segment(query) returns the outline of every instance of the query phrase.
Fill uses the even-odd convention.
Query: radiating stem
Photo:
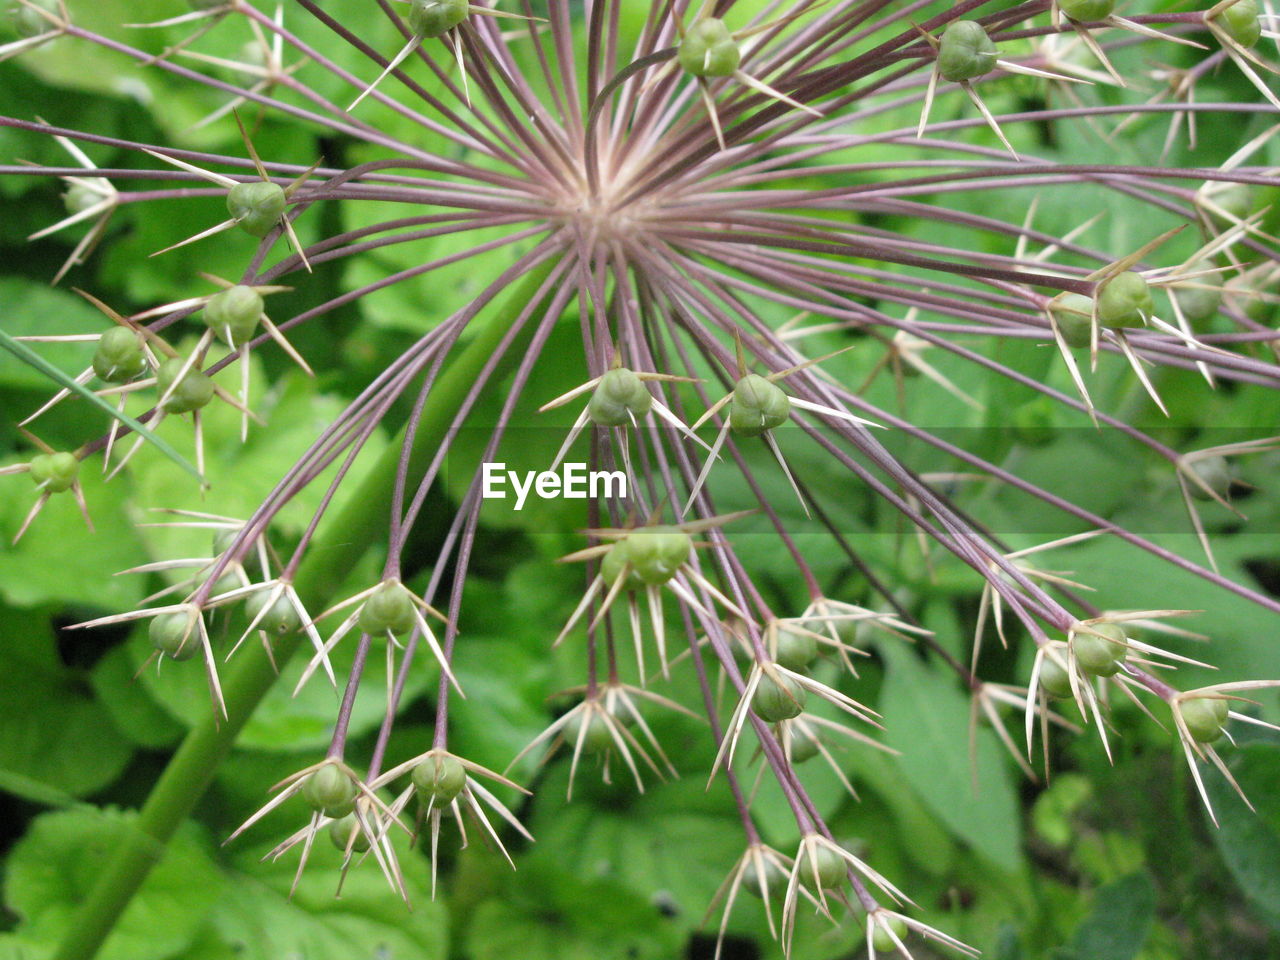
[[[226,718],[210,715],[187,734],[143,806],[134,829],[123,835],[112,859],[102,868],[98,881],[67,926],[67,932],[52,960],[90,960],[97,952],[162,854],[165,845],[199,800],[248,719],[279,677],[263,647],[250,646],[237,660],[222,684]],[[370,475],[318,538],[299,570],[297,585],[305,606],[319,608],[336,591],[361,555],[373,544],[387,512],[401,445],[393,440]],[[454,412],[507,329],[503,319],[532,294],[545,277],[546,267],[535,269],[469,345],[449,365],[441,377],[419,425],[413,460],[418,470],[443,442]],[[301,633],[277,642],[274,652],[276,665],[282,665],[294,655],[303,638]],[[521,351],[512,350],[507,356],[518,357]]]

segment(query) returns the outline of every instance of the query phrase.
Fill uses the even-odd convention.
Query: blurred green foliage
[[[1280,954],[1280,742],[1262,735],[1226,754],[1259,812],[1248,812],[1213,773],[1208,778],[1222,828],[1207,822],[1173,738],[1126,701],[1113,702],[1114,767],[1092,734],[1054,737],[1050,782],[1027,783],[983,726],[970,753],[968,701],[951,674],[898,640],[877,638],[850,692],[880,710],[895,758],[841,742],[832,751],[860,794],[856,803],[819,759],[802,776],[835,831],[921,904],[921,917],[1001,960],[1267,960]],[[516,874],[476,836],[464,851],[447,841],[436,902],[421,849],[402,855],[412,910],[367,865],[350,873],[335,900],[336,852],[318,848],[292,899],[293,859],[259,860],[302,816],[289,805],[228,847],[219,845],[281,775],[318,758],[335,711],[332,692],[318,684],[290,699],[297,663],[249,725],[193,821],[168,849],[101,954],[110,960],[342,960],[411,957],[427,960],[645,960],[710,958],[718,914],[702,915],[742,848],[742,832],[722,778],[703,790],[713,748],[705,726],[675,714],[648,718],[682,776],[637,794],[619,769],[607,786],[589,762],[566,806],[567,758],[522,761],[513,773],[536,792],[519,811],[538,843],[511,838]],[[42,960],[183,732],[211,709],[198,663],[154,665],[143,630],[67,631],[68,623],[129,608],[173,580],[115,573],[163,557],[205,555],[203,536],[138,525],[175,506],[245,517],[308,442],[389,356],[472,296],[475,279],[512,258],[502,251],[366,298],[298,331],[294,341],[322,374],[306,381],[276,351],[262,351],[253,385],[269,427],[240,445],[235,415],[213,414],[205,429],[213,486],[202,502],[179,468],[148,450],[108,488],[89,468],[82,473],[97,532],[87,535],[71,502],[53,502],[19,546],[0,549],[0,960]],[[534,520],[486,512],[456,666],[469,699],[454,706],[451,747],[499,771],[569,702],[555,693],[581,680],[580,648],[547,649],[581,589],[580,570],[549,563],[572,544],[573,519],[540,512]],[[1033,394],[954,358],[928,358],[987,407],[977,414],[927,380],[912,383],[904,415],[985,456],[1189,557],[1197,558],[1169,472],[1066,408],[1044,407],[1050,434],[1019,439],[1003,416]],[[228,123],[187,130],[220,100],[96,49],[74,61],[56,46],[0,66],[0,112],[159,143],[239,151]],[[1132,549],[1101,538],[1057,550],[1047,564],[1095,587],[1100,607],[1180,607],[1207,611],[1183,624],[1213,637],[1210,657],[1226,679],[1276,676],[1275,617]],[[793,470],[838,496],[839,520],[858,550],[955,655],[967,658],[980,586],[973,574],[939,552],[925,558],[888,507],[783,431]],[[121,210],[102,251],[71,279],[125,311],[190,296],[196,270],[235,276],[245,250],[215,242],[147,258],[173,239],[173,219],[216,222],[217,200]],[[0,219],[0,319],[8,333],[96,330],[94,310],[46,283],[72,240],[27,244],[24,236],[63,215],[55,184],[0,177],[8,215]],[[1245,385],[1210,394],[1194,372],[1161,371],[1159,385],[1174,416],[1160,427],[1180,449],[1220,442],[1215,429],[1280,423],[1280,395]],[[957,482],[958,504],[986,518],[1014,549],[1083,529],[1006,488]],[[1280,545],[1221,512],[1205,511],[1224,574],[1277,590]],[[448,240],[390,249],[316,276],[311,289],[272,300],[278,314],[448,251]],[[838,596],[875,606],[876,598],[830,538],[809,532],[781,476],[759,475]],[[285,161],[356,163],[373,155],[367,146],[318,139],[303,125],[252,116],[259,151]],[[416,754],[430,738],[434,671],[423,669],[408,686],[391,760]],[[858,956],[861,930],[802,916],[793,957],[818,960]],[[1276,455],[1242,460],[1250,519],[1264,531],[1280,525]],[[1094,143],[1081,127],[1017,127],[1028,148],[1059,162],[1094,161]],[[1114,356],[1096,378],[1098,404],[1155,425],[1157,416]],[[734,910],[725,960],[779,956],[753,900]],[[1119,249],[1133,249],[1166,224],[1111,197],[1112,214],[1092,237]],[[1009,237],[892,214],[879,227],[1009,253]],[[794,608],[805,592],[782,551],[745,548],[772,600]],[[0,410],[26,412],[47,395],[46,381],[0,355]],[[1071,392],[1049,349],[1016,342],[973,346]],[[1089,216],[1067,187],[1040,190],[1036,227],[1062,235]],[[776,787],[762,781],[754,804],[765,839],[786,851],[797,833]],[[1170,164],[1212,163],[1256,131],[1226,129],[1209,117],[1195,151],[1176,146]],[[1013,683],[1026,676],[1029,645],[1014,626],[1007,654],[988,636],[980,673]],[[86,7],[86,26],[167,16],[171,3],[106,0]],[[93,412],[67,403],[41,421],[50,442],[78,443]],[[1122,159],[1157,156],[1165,126],[1153,117],[1111,144]],[[0,129],[0,153],[33,161],[64,162],[53,142]],[[367,752],[385,705],[378,683],[357,701],[354,753]],[[571,364],[538,371],[528,393],[529,410],[582,379]],[[1027,197],[986,192],[957,202],[991,217],[1020,222]],[[880,354],[862,339],[830,366],[846,383],[862,383]],[[315,210],[298,228],[358,227],[380,214],[357,206]],[[0,534],[7,545],[28,507],[19,478],[4,480]],[[288,544],[314,508],[321,486],[287,510],[275,535]],[[902,441],[900,454],[922,472],[957,467],[921,445]],[[1227,74],[1204,77],[1201,97],[1252,95]],[[71,374],[88,363],[85,346],[44,351]],[[4,464],[23,456],[9,416],[0,420]],[[696,703],[696,683],[681,669],[664,695]],[[95,147],[99,164],[138,164],[138,157]],[[893,384],[883,377],[868,397],[893,408]],[[900,110],[875,119],[876,130],[913,124]],[[857,151],[856,162],[902,155],[876,145]],[[1011,110],[1025,88],[1009,84],[994,102]],[[725,507],[750,506],[741,491],[716,489]],[[369,63],[342,49],[342,65],[367,76]],[[745,783],[756,782],[751,749],[738,757]],[[370,40],[390,50],[393,33],[379,22]],[[323,73],[316,74],[321,94],[348,97]],[[421,564],[439,532],[428,529],[415,556]],[[838,332],[824,337],[832,350],[856,341]],[[351,572],[361,587],[377,574],[372,566]],[[1200,643],[1174,640],[1177,651],[1197,656]],[[168,423],[164,435],[183,444],[183,425]],[[454,476],[445,488],[455,498],[467,476]]]

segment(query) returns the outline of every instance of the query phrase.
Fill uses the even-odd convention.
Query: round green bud
[[[258,180],[236,184],[229,189],[227,196],[227,207],[231,216],[243,230],[256,237],[265,237],[280,221],[286,209],[287,199],[283,188],[272,182]]]
[[[801,764],[810,760],[819,754],[819,739],[815,732],[798,723],[788,723],[790,759],[793,764]]]
[[[312,809],[331,817],[343,818],[352,812],[358,791],[357,786],[349,776],[333,764],[327,764],[317,769],[307,777],[301,790],[302,796]]]
[[[215,532],[212,538],[212,548],[214,556],[220,556],[229,550],[241,531],[241,528],[232,528],[228,529],[220,529]]]
[[[461,23],[469,14],[469,0],[413,0],[408,16],[408,20],[411,30],[419,36],[430,38],[440,37]]]
[[[937,65],[940,77],[951,82],[967,81],[984,75],[994,69],[998,55],[996,46],[979,22],[968,20],[958,20],[948,25],[941,38],[937,59]]]
[[[1186,280],[1187,286],[1176,286],[1172,288],[1174,297],[1184,317],[1192,324],[1202,324],[1212,318],[1219,311],[1223,294],[1219,285],[1221,281],[1211,275]],[[1213,264],[1206,260],[1200,260],[1190,265],[1189,270],[1196,273],[1213,268]]]
[[[1116,0],[1059,0],[1059,7],[1066,16],[1075,21],[1090,22],[1102,20],[1111,15],[1116,5]]]
[[[1097,636],[1093,633],[1077,632],[1072,639],[1072,649],[1077,662],[1082,670],[1091,676],[1110,677],[1119,671],[1127,656],[1128,648],[1125,632],[1120,625],[1112,623],[1091,624],[1091,629],[1102,636]]]
[[[383,635],[388,632],[400,636],[410,632],[417,623],[416,606],[407,588],[397,582],[384,582],[366,598],[358,616],[357,624],[362,631],[374,635]]]
[[[96,178],[78,179],[69,183],[63,194],[63,202],[68,212],[72,214],[81,213],[94,207],[111,195],[112,189],[110,182],[104,178]]]
[[[596,710],[585,711],[581,710],[572,715],[565,725],[563,733],[566,746],[571,750],[577,750],[580,738],[583,752],[589,754],[599,754],[614,746],[613,731],[609,722]]]
[[[28,38],[38,36],[56,29],[54,24],[30,6],[15,2],[9,9],[8,14],[14,29],[21,37]],[[57,0],[32,0],[34,6],[53,14],[60,16],[60,9]]]
[[[424,802],[434,801],[435,806],[447,805],[460,795],[467,783],[467,773],[461,762],[451,755],[433,754],[418,762],[412,769],[411,778],[419,798]]]
[[[29,471],[34,482],[46,493],[59,493],[70,489],[76,482],[80,464],[74,454],[67,452],[57,452],[52,454],[38,453],[29,463]]]
[[[185,413],[201,409],[211,401],[215,393],[213,381],[193,364],[180,381],[176,381],[186,362],[181,358],[172,358],[162,361],[156,372],[157,387],[161,395],[169,394],[163,405],[164,410],[169,413]]]
[[[127,327],[117,326],[104,332],[99,338],[92,361],[93,370],[98,377],[109,383],[124,383],[137,377],[146,370],[147,363],[139,336]]]
[[[196,653],[199,644],[198,631],[194,622],[186,613],[179,611],[161,614],[152,619],[149,628],[149,638],[154,648],[163,655],[177,661],[187,660]]]
[[[345,853],[349,846],[352,853],[365,853],[370,847],[369,839],[361,829],[357,818],[353,812],[334,821],[329,827],[329,837],[335,848]]]
[[[677,59],[683,69],[695,77],[730,77],[737,69],[741,60],[741,50],[722,20],[708,17],[697,21],[689,30],[678,47]]]
[[[1242,47],[1249,48],[1255,45],[1261,37],[1262,27],[1259,15],[1259,10],[1256,0],[1238,0],[1218,14],[1216,20],[1229,37]]]
[[[213,597],[238,589],[243,585],[236,573],[228,569],[224,571],[210,589],[209,595]],[[208,579],[212,570],[212,564],[197,573],[193,579],[197,586],[203,585]]]
[[[762,676],[753,696],[751,708],[760,719],[771,724],[794,718],[802,713],[807,699],[807,694],[803,687],[792,678],[783,676],[776,680],[766,674]]]
[[[1102,286],[1097,298],[1098,321],[1105,327],[1142,327],[1154,311],[1154,303],[1147,281],[1136,272],[1125,272],[1114,277]]]
[[[263,298],[254,288],[244,285],[236,285],[212,296],[204,306],[203,319],[206,325],[231,346],[238,346],[251,339],[255,334],[262,317],[264,305]]]
[[[769,857],[748,857],[742,873],[741,888],[759,899],[762,895],[761,870],[759,864],[763,863],[764,890],[770,898],[783,896],[790,881],[788,875],[778,863]]]
[[[887,953],[899,949],[893,939],[880,923],[876,925],[872,932],[872,943],[876,951]],[[902,919],[897,917],[891,917],[887,919],[887,924],[899,941],[904,941],[908,934],[908,927]],[[1098,19],[1093,16],[1087,19]]]
[[[262,618],[258,619],[256,629],[278,636],[285,636],[295,633],[301,626],[301,619],[288,597],[281,593],[268,607],[267,603],[271,595],[271,591],[265,590],[250,595],[245,602],[245,612],[251,623],[262,613]]]
[[[1093,303],[1092,298],[1076,293],[1067,293],[1062,295],[1053,302],[1050,308],[1062,338],[1069,346],[1079,348],[1090,346]]]
[[[1228,719],[1229,703],[1225,699],[1209,697],[1198,697],[1182,700],[1180,704],[1180,712],[1190,734],[1197,742],[1206,744],[1214,742],[1222,736]]]
[[[801,854],[804,875],[811,877],[815,875],[820,886],[824,889],[837,888],[847,880],[848,864],[839,854],[825,846],[818,846],[814,852],[815,856],[812,861],[807,852]]]
[[[1069,699],[1072,695],[1069,672],[1053,658],[1046,656],[1042,659],[1038,681],[1038,687],[1050,697],[1057,699]]]
[[[809,632],[801,633],[780,626],[777,631],[776,640],[775,662],[788,669],[802,673],[819,655],[819,641]]]
[[[629,553],[628,540],[624,539],[613,544],[609,550],[605,553],[601,562],[600,574],[606,584],[612,586],[617,579],[622,573],[623,568],[629,561]],[[623,588],[629,590],[642,590],[645,584],[632,565],[627,572],[627,578]]]
[[[1207,193],[1207,199],[1229,217],[1229,221],[1216,210],[1210,212],[1214,219],[1220,222],[1232,222],[1245,219],[1253,212],[1255,203],[1254,188],[1248,184],[1238,183],[1219,183]]]
[[[637,529],[626,537],[626,558],[631,564],[635,574],[644,584],[659,585],[668,582],[688,559],[692,551],[692,540],[689,535],[675,527],[659,525]]]
[[[602,426],[621,426],[630,423],[632,417],[639,419],[651,409],[653,399],[643,382],[632,370],[617,367],[606,372],[596,387],[588,404],[588,416],[593,423]]]
[[[1193,461],[1188,468],[1205,482],[1210,489],[1220,497],[1226,498],[1233,481],[1230,465],[1224,457],[1216,455]],[[1214,499],[1195,482],[1187,482],[1187,488],[1192,497],[1201,501],[1207,501]]]
[[[760,435],[785,423],[790,415],[791,401],[780,388],[763,377],[756,374],[747,374],[739,380],[735,386],[730,408],[729,422],[731,427],[736,433],[750,437]]]
[[[1055,437],[1055,406],[1047,397],[1038,396],[1015,407],[1012,412],[1010,426],[1017,441],[1025,446],[1036,447],[1043,446],[1051,442]]]

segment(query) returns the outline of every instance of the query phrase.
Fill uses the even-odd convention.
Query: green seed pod
[[[651,409],[653,398],[640,379],[632,370],[617,367],[606,372],[596,387],[588,404],[588,416],[593,423],[602,426],[621,426],[630,423],[633,416],[638,419]]]
[[[800,633],[781,627],[777,630],[775,662],[788,669],[801,673],[817,658],[819,651],[818,639],[808,633]]]
[[[1090,345],[1093,304],[1092,298],[1076,293],[1066,293],[1056,300],[1050,308],[1062,338],[1071,347],[1082,348]]]
[[[1222,736],[1228,719],[1229,705],[1228,701],[1220,698],[1206,697],[1197,697],[1180,701],[1180,713],[1193,739],[1200,743],[1208,744],[1216,741]]]
[[[357,786],[348,775],[333,764],[327,764],[317,769],[306,778],[301,791],[303,797],[312,809],[331,817],[340,818],[347,816],[354,808],[354,802],[358,792]]]
[[[770,898],[779,897],[785,893],[789,882],[789,877],[782,867],[772,859],[761,856],[758,861],[754,858],[748,858],[743,870],[741,882],[742,889],[758,898],[761,898],[761,870],[757,863],[763,862],[764,889]]]
[[[181,414],[201,409],[211,401],[215,393],[213,380],[193,366],[170,393],[169,392],[186,362],[182,358],[165,359],[156,371],[157,387],[161,395],[169,393],[169,397],[164,403],[165,412]]]
[[[1188,468],[1207,484],[1218,496],[1225,498],[1229,491],[1233,480],[1230,465],[1224,457],[1216,455],[1193,461]],[[1192,497],[1201,501],[1208,501],[1212,499],[1210,495],[1193,482],[1188,482],[1187,488]]]
[[[301,620],[296,610],[288,598],[282,593],[271,604],[257,624],[257,629],[278,636],[287,636],[297,631],[301,625]],[[250,595],[245,603],[245,612],[251,623],[266,606],[271,593],[268,589]]]
[[[461,762],[451,755],[433,754],[418,762],[412,769],[411,778],[418,795],[423,802],[433,802],[437,806],[447,805],[460,795],[467,783],[467,773]]]
[[[611,586],[621,574],[624,564],[629,563],[629,553],[628,540],[624,539],[615,543],[603,557],[601,564],[600,573],[606,584]],[[627,571],[627,579],[623,589],[632,590],[643,590],[645,584],[633,567]]]
[[[766,674],[761,679],[752,698],[752,709],[759,718],[769,723],[775,723],[794,718],[802,713],[807,699],[806,691],[799,683],[789,677],[782,676],[778,682]]]
[[[738,434],[750,437],[760,435],[785,423],[789,417],[791,406],[790,400],[780,388],[763,377],[756,374],[747,374],[739,380],[735,386],[730,408],[729,422],[732,429]]]
[[[262,317],[264,305],[263,298],[254,288],[244,285],[235,285],[216,294],[209,299],[204,308],[203,319],[206,325],[231,346],[238,346],[251,339],[255,334]]]
[[[874,948],[877,952],[886,952],[897,951],[897,946],[894,941],[881,925],[877,924],[872,932],[872,941]],[[908,934],[908,928],[905,922],[897,917],[891,917],[886,921],[899,941],[904,941]],[[1093,16],[1087,19],[1098,19]]]
[[[236,184],[229,189],[227,196],[227,207],[230,214],[240,227],[253,236],[263,238],[280,222],[286,208],[287,200],[284,190],[277,184],[266,181],[252,181]]]
[[[422,37],[433,38],[440,37],[461,23],[469,15],[468,0],[414,0],[408,15],[409,24],[414,33]]]
[[[1128,648],[1124,629],[1119,624],[1109,623],[1091,624],[1091,629],[1104,636],[1081,632],[1075,634],[1072,640],[1072,649],[1077,662],[1082,670],[1091,676],[1110,677],[1119,671],[1127,656]]]
[[[685,71],[696,77],[730,77],[737,69],[741,60],[741,50],[722,20],[704,17],[693,25],[680,43],[677,54],[678,62]]]
[[[1098,294],[1097,305],[1099,323],[1107,327],[1142,327],[1154,311],[1154,304],[1148,284],[1142,276],[1134,272],[1126,272],[1116,276],[1104,285]]]
[[[8,11],[9,17],[14,29],[21,37],[30,38],[55,30],[54,24],[29,6],[15,3]],[[57,0],[32,0],[35,6],[56,15],[61,15]]]
[[[1249,185],[1241,183],[1227,183],[1219,185],[1208,192],[1207,197],[1214,205],[1231,218],[1229,221],[1216,211],[1210,211],[1213,218],[1221,223],[1246,219],[1254,210],[1255,202],[1254,188]]]
[[[660,585],[668,582],[688,559],[692,551],[692,539],[688,534],[675,527],[659,525],[635,530],[626,537],[626,558],[632,565],[636,576],[645,584]]]
[[[226,570],[211,587],[209,595],[215,597],[239,588],[243,585],[236,573]],[[207,581],[212,570],[212,564],[197,573],[193,579],[196,586],[202,585]]]
[[[578,747],[579,737],[582,737],[582,752],[589,754],[599,754],[616,745],[611,726],[597,710],[575,712],[564,726],[563,735],[567,748],[575,751]],[[584,722],[586,727],[585,735],[583,731]]]
[[[996,46],[979,22],[968,20],[960,20],[951,22],[942,35],[937,58],[938,72],[943,79],[954,82],[967,81],[984,75],[994,69],[998,55]]]
[[[139,336],[127,327],[117,326],[103,333],[99,338],[92,361],[93,370],[98,377],[109,383],[124,383],[137,377],[146,370],[147,363]]]
[[[1053,441],[1056,435],[1055,426],[1055,405],[1047,397],[1038,396],[1013,408],[1010,425],[1014,436],[1020,444],[1031,447],[1043,446]]]
[[[1046,656],[1042,659],[1038,681],[1039,688],[1048,696],[1057,699],[1069,699],[1072,695],[1069,672],[1054,659]]]
[[[1222,11],[1215,18],[1223,30],[1239,45],[1246,48],[1253,47],[1261,37],[1262,28],[1256,0],[1239,0]]]
[[[1066,16],[1075,21],[1090,22],[1102,20],[1111,15],[1116,5],[1116,0],[1059,0],[1059,7]]]
[[[353,812],[334,821],[329,827],[329,837],[335,848],[341,851],[347,851],[349,843],[352,853],[365,853],[370,847],[369,839],[360,828],[358,820]]]
[[[107,179],[95,177],[73,181],[69,184],[63,194],[63,201],[68,213],[74,214],[81,213],[94,207],[110,196],[113,188]]]
[[[818,846],[814,852],[816,863],[812,861],[807,853],[801,855],[804,875],[811,877],[816,873],[817,881],[823,889],[833,889],[842,885],[847,879],[848,866],[845,860],[834,851],[824,846]]]
[[[34,482],[44,491],[50,493],[59,493],[68,490],[75,484],[79,469],[79,460],[70,452],[57,452],[52,454],[37,454],[29,463],[29,472]]]
[[[803,764],[819,754],[819,737],[806,726],[791,722],[788,726],[790,734],[789,743],[791,763],[796,764]]]
[[[1212,276],[1192,278],[1186,282],[1195,286],[1173,286],[1173,294],[1184,317],[1192,324],[1203,324],[1214,316],[1219,310],[1223,296],[1219,280]],[[1199,260],[1189,266],[1190,272],[1199,272],[1213,268],[1213,264],[1206,260]]]
[[[365,600],[358,617],[357,624],[361,630],[372,635],[384,635],[388,630],[397,637],[409,633],[417,623],[416,606],[408,590],[401,584],[393,582],[384,582]]]
[[[220,556],[229,550],[240,532],[240,528],[234,528],[230,529],[221,529],[215,532],[212,538],[212,550],[214,556]]]
[[[177,661],[187,660],[196,653],[199,645],[198,630],[189,615],[180,611],[157,615],[149,624],[149,638],[154,648],[163,655]]]

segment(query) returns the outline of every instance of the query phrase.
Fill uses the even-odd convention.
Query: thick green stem
[[[262,647],[249,644],[222,681],[227,717],[213,716],[190,730],[141,809],[136,831],[127,834],[72,920],[52,960],[91,960],[152,868],[164,854],[166,843],[200,798],[252,712],[277,680],[277,674]],[[401,446],[398,438],[387,449],[379,463],[337,516],[331,517],[298,571],[297,586],[307,608],[322,607],[384,527]],[[534,296],[549,271],[544,266],[533,271],[470,344],[447,366],[432,390],[415,439],[410,475],[421,472],[440,445],[461,403],[508,328],[506,321]],[[281,665],[294,655],[302,640],[299,634],[276,643],[275,658]],[[520,344],[512,344],[495,376],[520,358]]]

